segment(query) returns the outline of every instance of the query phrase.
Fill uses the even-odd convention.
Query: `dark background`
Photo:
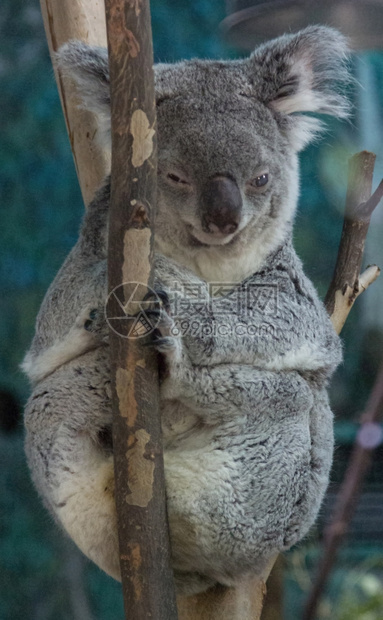
[[[0,539],[0,620],[114,620],[123,616],[119,585],[85,560],[53,523],[31,485],[23,453],[22,422],[20,412],[30,390],[18,367],[33,335],[35,317],[46,290],[76,239],[83,207],[52,70],[37,0],[3,0],[0,7],[0,199],[1,209],[0,240]],[[329,121],[326,135],[301,155],[302,189],[295,231],[295,244],[309,274],[323,297],[330,280],[340,237],[349,156],[365,147],[378,154],[376,182],[383,169],[382,135],[383,53],[366,51],[353,58],[353,71],[360,84],[349,91],[355,107],[352,122]],[[310,538],[288,554],[285,563],[284,618],[296,619],[303,598],[307,593],[321,538],[321,527],[331,511],[332,496],[343,473],[361,414],[382,357],[383,301],[382,283],[378,281],[356,304],[343,332],[345,359],[332,384],[331,395],[336,418],[337,445],[332,485],[318,525]],[[318,617],[339,620],[377,620],[383,617],[382,571],[383,567],[382,449],[378,449],[373,469],[363,489],[361,504]],[[151,0],[155,61],[167,62],[190,57],[236,57],[242,53],[227,46],[220,35],[219,24],[225,16],[224,1]],[[368,241],[366,262],[383,262],[383,216],[376,214]]]

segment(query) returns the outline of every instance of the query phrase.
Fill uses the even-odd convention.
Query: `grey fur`
[[[298,191],[297,152],[318,130],[299,112],[316,111],[343,117],[348,104],[332,85],[334,77],[346,80],[344,37],[330,28],[314,27],[263,45],[247,60],[225,62],[195,61],[156,66],[159,156],[156,285],[169,295],[170,309],[151,314],[157,326],[154,343],[166,360],[166,372],[161,383],[161,412],[163,421],[167,494],[174,569],[178,590],[185,594],[200,591],[217,582],[232,585],[245,574],[257,574],[274,554],[288,548],[305,535],[315,519],[327,485],[333,450],[332,417],[325,387],[341,356],[339,339],[290,242]],[[84,552],[114,578],[119,578],[115,509],[113,498],[113,467],[109,437],[111,423],[107,328],[102,316],[106,294],[106,230],[110,189],[108,183],[98,193],[86,213],[79,240],[46,295],[37,320],[36,334],[23,366],[35,387],[26,409],[26,449],[34,481],[47,506]],[[59,66],[76,80],[85,105],[103,117],[104,133],[108,133],[109,102],[106,51],[73,41],[58,53]],[[225,214],[211,214],[208,198],[211,187],[221,187]],[[227,283],[225,296],[212,297],[208,282]],[[222,226],[234,216],[240,220],[234,233],[222,234]],[[266,174],[270,175],[266,185],[256,185]],[[174,290],[182,286],[181,300]]]

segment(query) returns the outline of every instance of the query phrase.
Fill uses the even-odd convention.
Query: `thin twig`
[[[343,482],[339,491],[330,524],[326,528],[324,535],[323,555],[313,587],[306,605],[302,620],[313,620],[316,616],[317,607],[326,585],[329,576],[336,560],[338,550],[346,535],[357,504],[363,481],[372,463],[374,451],[381,439],[380,427],[376,424],[383,419],[383,364],[378,374],[366,409],[361,418],[361,425],[354,446]],[[368,441],[364,438],[368,434]]]
[[[370,218],[373,212],[383,197],[383,178],[375,191],[367,202],[361,204],[358,209],[359,213],[359,217],[366,217]]]

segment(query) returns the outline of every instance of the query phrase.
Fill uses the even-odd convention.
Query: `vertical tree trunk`
[[[94,195],[95,191],[102,183],[110,166],[108,153],[104,153],[97,143],[97,123],[93,115],[77,107],[79,102],[74,91],[73,84],[68,80],[62,80],[54,64],[55,74],[77,173],[85,205],[89,204]],[[51,57],[62,44],[72,39],[78,39],[93,45],[106,46],[105,8],[103,0],[40,0],[45,29]]]
[[[139,314],[142,300],[152,282],[153,232],[156,198],[157,168],[156,131],[152,41],[149,0],[106,0],[106,11],[111,87],[112,143],[111,204],[109,216],[108,285],[112,294],[108,306],[109,316],[122,316],[121,321],[115,321],[110,336],[113,413],[113,440],[121,574],[126,617],[130,620],[156,619],[161,620],[175,620],[177,616],[173,576],[170,564],[170,549],[167,524],[164,473],[159,405],[159,391],[156,352],[143,346],[136,332],[137,325],[135,315]]]

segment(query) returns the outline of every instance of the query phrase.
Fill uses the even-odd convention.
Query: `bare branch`
[[[112,399],[113,405],[113,442],[121,572],[126,618],[135,619],[175,620],[177,615],[166,514],[165,487],[159,402],[157,356],[128,330],[134,323],[123,314],[120,323],[110,334]],[[111,88],[112,140],[111,202],[109,220],[108,289],[116,293],[110,297],[110,316],[121,316],[121,307],[135,306],[134,315],[152,283],[153,229],[156,194],[157,163],[152,39],[149,0],[107,0],[106,7]]]
[[[365,217],[370,218],[375,208],[376,208],[383,197],[383,180],[381,180],[380,184],[367,202],[363,204],[363,203],[359,206],[359,210],[360,217]]]
[[[379,276],[381,272],[380,267],[373,265],[369,267],[360,275],[355,284],[354,289],[347,287],[343,292],[338,289],[335,293],[335,306],[331,318],[335,331],[339,334],[357,297],[369,287]]]
[[[375,161],[375,154],[364,151],[353,156],[349,163],[349,178],[343,228],[334,274],[325,299],[325,304],[337,332],[340,333],[353,304],[358,295],[363,291],[364,283],[360,284],[359,279],[363,256],[365,242],[369,226],[371,214],[383,196],[383,181],[371,197],[372,180]],[[375,271],[375,278],[379,276],[379,271]],[[366,282],[366,274],[362,282]]]
[[[357,297],[369,287],[379,276],[381,272],[380,268],[376,265],[372,265],[365,270],[359,277],[359,289],[357,295]]]
[[[63,80],[53,62],[56,79],[77,173],[85,205],[91,201],[97,188],[101,185],[109,168],[109,156],[103,152],[96,140],[97,132],[97,123],[92,114],[78,107],[79,102],[75,92],[74,85],[67,79]],[[42,14],[51,57],[66,42],[73,39],[81,40],[91,45],[106,46],[106,34],[104,4],[93,0],[40,0]]]

